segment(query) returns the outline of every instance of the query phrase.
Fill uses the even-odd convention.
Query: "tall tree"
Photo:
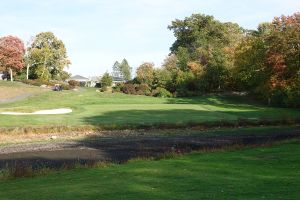
[[[113,70],[112,75],[112,76],[117,77],[121,77],[120,64],[117,60],[113,65],[112,69]]]
[[[24,42],[23,44],[22,40],[16,37],[12,36],[6,36],[8,37],[4,37],[0,38],[0,70],[8,71],[10,75],[10,80],[13,81],[13,75],[16,71],[21,70],[24,66],[23,58],[25,51]]]
[[[190,72],[192,71],[195,83],[188,81],[191,88],[209,90],[214,90],[221,89],[225,84],[228,68],[233,68],[233,58],[232,56],[235,45],[237,45],[237,41],[241,40],[243,35],[243,29],[236,24],[232,23],[222,23],[211,16],[199,14],[194,14],[182,20],[175,20],[168,28],[174,32],[176,39],[171,48],[171,53],[175,53],[178,59],[177,64],[181,71],[188,76],[181,76],[180,81],[184,77],[190,77]]]
[[[113,67],[113,71],[112,75],[116,77],[122,78],[126,81],[129,81],[131,79],[131,75],[132,69],[129,65],[127,60],[124,58],[120,64],[117,60],[114,64]]]
[[[125,81],[129,81],[131,78],[131,73],[132,69],[129,65],[127,60],[124,58],[121,63],[120,66],[120,70],[123,77]]]
[[[47,80],[52,79],[60,79],[60,76],[64,69],[69,66],[70,60],[68,59],[66,49],[64,43],[60,40],[51,32],[43,32],[36,35],[32,43],[28,49],[28,65],[31,66],[31,71],[33,78],[38,78]]]

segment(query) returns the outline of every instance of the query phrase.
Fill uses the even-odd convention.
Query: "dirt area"
[[[60,167],[69,164],[81,163],[82,164],[103,161],[116,162],[121,163],[133,158],[142,157],[154,157],[161,156],[167,153],[185,153],[198,150],[208,150],[231,147],[239,147],[247,145],[260,145],[277,141],[294,138],[300,138],[300,130],[282,134],[278,133],[261,136],[248,135],[234,136],[196,136],[192,135],[180,136],[131,136],[122,138],[118,137],[94,137],[83,139],[79,141],[72,141],[66,142],[58,141],[38,143],[12,145],[0,147],[0,169],[12,165],[33,166],[35,169],[41,166],[46,167]]]

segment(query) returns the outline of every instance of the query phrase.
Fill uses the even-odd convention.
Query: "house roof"
[[[73,76],[66,80],[70,80],[83,81],[89,81],[89,79],[85,77],[78,75],[74,75],[76,76]]]

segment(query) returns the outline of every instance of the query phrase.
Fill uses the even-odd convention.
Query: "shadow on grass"
[[[256,110],[246,111],[213,111],[205,110],[183,109],[167,109],[169,110],[160,109],[158,110],[124,110],[108,112],[101,115],[92,116],[84,118],[85,123],[90,125],[108,127],[114,129],[130,127],[134,128],[151,126],[158,127],[165,125],[175,126],[187,126],[195,124],[204,125],[208,125],[212,124],[215,125],[224,123],[226,124],[235,125],[237,121],[247,122],[251,125],[260,125],[261,123],[274,121],[275,125],[279,121],[286,121],[290,120],[292,122],[299,119],[300,113],[295,113],[289,110],[277,112]]]
[[[211,95],[206,95],[194,97],[172,98],[168,99],[167,102],[171,104],[199,104],[215,106],[225,108],[243,108],[248,107],[254,108],[252,107],[261,108],[267,108],[260,102],[256,101],[252,98],[249,96],[232,95],[220,94],[209,94]]]

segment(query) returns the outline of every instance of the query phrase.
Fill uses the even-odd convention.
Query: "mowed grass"
[[[0,181],[0,199],[5,199],[9,200],[18,199],[40,199],[38,200],[49,199],[81,200],[88,199],[145,199],[176,199],[180,200],[199,199],[268,199],[272,200],[277,199],[299,199],[300,193],[300,140],[286,142],[270,147],[248,148],[242,150],[238,150],[204,153],[194,153],[180,157],[156,161],[146,161],[144,160],[132,161],[124,165],[113,165],[103,168],[77,169],[69,171],[56,172],[52,174],[30,178],[23,178],[5,181]]]
[[[115,126],[130,125],[175,124],[184,124],[190,122],[198,123],[225,120],[236,120],[240,118],[253,119],[253,120],[262,118],[273,119],[292,119],[300,117],[300,113],[299,109],[290,109],[266,107],[254,104],[244,97],[239,97],[216,95],[208,95],[200,97],[188,98],[159,98],[143,96],[129,95],[118,93],[99,93],[93,88],[85,88],[78,91],[65,91],[59,92],[49,91],[33,95],[23,100],[10,103],[0,103],[0,112],[8,111],[29,112],[44,109],[69,108],[73,109],[73,113],[60,115],[46,115],[16,116],[0,115],[0,127],[16,127],[46,125],[54,126],[58,125],[63,126],[98,125],[117,125]]]

